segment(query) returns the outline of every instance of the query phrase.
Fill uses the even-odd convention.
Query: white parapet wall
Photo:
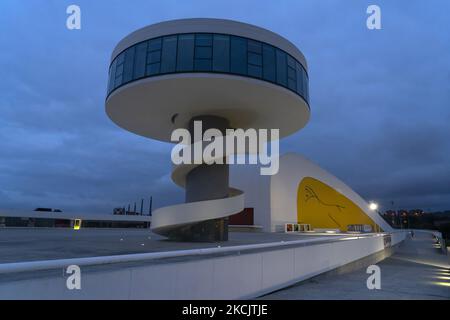
[[[345,265],[379,252],[398,244],[405,239],[407,232],[396,232],[388,234],[379,234],[359,235],[352,237],[333,238],[325,237],[303,240],[217,248],[116,256],[58,260],[5,264],[0,264],[0,299],[237,299],[254,298]],[[69,290],[66,285],[68,275],[63,274],[66,267],[73,264],[81,266],[81,290]]]

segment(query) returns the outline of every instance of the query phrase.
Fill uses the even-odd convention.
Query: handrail
[[[48,270],[62,268],[72,265],[85,266],[100,265],[120,263],[145,261],[190,256],[201,256],[215,254],[232,253],[234,252],[239,253],[244,251],[300,245],[307,246],[322,243],[357,240],[364,238],[383,236],[385,234],[367,234],[362,236],[362,235],[347,237],[334,237],[331,239],[328,237],[321,237],[313,239],[308,239],[288,241],[284,241],[255,244],[209,248],[170,251],[135,254],[118,255],[108,256],[102,256],[79,258],[62,259],[21,262],[0,264],[0,274]]]

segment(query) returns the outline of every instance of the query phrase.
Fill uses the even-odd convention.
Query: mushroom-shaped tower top
[[[106,110],[109,117],[119,126],[140,135],[169,142],[172,131],[177,128],[188,128],[189,121],[196,116],[205,115],[217,116],[228,119],[232,128],[276,128],[280,130],[280,137],[294,133],[305,125],[309,118],[307,65],[303,54],[288,40],[270,31],[252,25],[228,20],[214,19],[183,19],[154,24],[136,31],[121,40],[114,50],[111,59]]]

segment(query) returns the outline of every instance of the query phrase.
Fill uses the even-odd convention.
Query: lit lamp
[[[378,208],[378,204],[374,202],[370,202],[369,205],[369,209],[373,211],[377,210]]]
[[[369,205],[369,209],[373,211],[376,211],[378,208],[378,204],[374,202],[370,202]],[[375,223],[375,229],[377,229],[377,225]]]

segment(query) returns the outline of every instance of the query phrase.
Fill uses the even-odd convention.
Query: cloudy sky
[[[396,208],[450,209],[450,18],[450,2],[443,0],[428,1],[332,0],[253,1],[233,0],[216,1],[86,0],[1,0],[0,6],[0,208],[32,209],[39,206],[58,207],[68,211],[110,212],[114,208],[153,194],[155,207],[183,201],[183,192],[169,178],[171,145],[146,139],[119,128],[106,117],[104,106],[109,58],[116,43],[130,32],[146,25],[170,19],[200,17],[227,18],[254,24],[274,31],[289,39],[303,51],[309,63],[311,106],[312,114],[310,123],[304,129],[282,141],[281,150],[301,153],[342,179],[367,199],[379,201],[382,210],[391,208],[391,200]],[[66,27],[66,7],[71,4],[80,5],[82,13],[82,30],[69,32]],[[382,30],[367,30],[366,25],[366,9],[369,4],[379,4],[382,14]]]

